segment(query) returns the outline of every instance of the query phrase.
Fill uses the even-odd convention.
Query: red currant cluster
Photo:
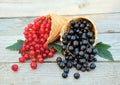
[[[33,24],[28,24],[28,25],[25,29],[24,33],[25,41],[22,46],[21,50],[20,50],[22,57],[19,58],[19,62],[22,63],[23,63],[28,60],[31,60],[31,64],[30,65],[32,69],[36,69],[37,67],[37,63],[35,62],[43,63],[45,58],[51,58],[53,57],[56,50],[54,48],[48,49],[48,44],[46,43],[47,39],[49,36],[51,28],[51,18],[48,18],[44,16],[40,17],[36,19],[35,19]]]

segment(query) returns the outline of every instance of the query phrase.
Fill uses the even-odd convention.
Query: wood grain
[[[52,63],[47,63],[40,65],[39,63],[38,68],[38,69],[33,71],[29,66],[29,63],[25,64],[18,64],[19,66],[19,71],[17,72],[12,72],[11,69],[11,65],[14,63],[1,63],[0,66],[0,85],[48,85],[48,82],[51,85],[64,85],[68,84],[73,85],[81,85],[79,84],[86,85],[116,85],[120,85],[120,80],[119,82],[120,76],[120,68],[118,68],[120,64],[119,62],[115,63],[111,63],[107,62],[109,63],[96,63],[97,67],[94,71],[86,72],[78,72],[81,74],[81,78],[77,80],[75,78],[74,80],[73,74],[78,71],[73,68],[70,71],[67,79],[63,79],[61,76],[61,75],[63,71],[56,65],[58,64]]]
[[[90,15],[85,15],[83,16],[88,17],[93,20],[98,30],[98,33],[107,33],[120,32],[120,22],[119,24],[120,20],[120,13],[116,13],[118,14],[102,14],[96,15],[98,14]],[[24,30],[25,26],[27,26],[28,23],[33,23],[33,20],[37,17],[32,17],[34,18],[11,18],[7,19],[9,18],[4,19],[0,19],[0,36],[4,36],[8,35],[12,36],[10,35],[22,35]],[[65,16],[68,17],[79,17],[77,16]]]
[[[67,1],[63,0],[59,1],[60,0],[52,0],[52,2],[48,0],[34,0],[36,1],[32,0],[33,1],[29,0],[30,1],[26,0],[25,1],[23,0],[12,0],[12,1],[7,0],[3,1],[5,0],[0,0],[1,4],[0,2],[0,17],[20,17],[37,16],[49,13],[55,13],[63,15],[74,15],[87,14],[104,13],[113,13],[120,12],[119,4],[119,0],[113,1],[115,0],[71,0]]]
[[[0,54],[0,62],[18,62],[18,58],[20,57],[20,53],[19,55],[17,51],[10,51],[5,49],[5,47],[14,43],[18,40],[16,39],[23,39],[23,37],[21,36],[15,35],[17,36],[9,36],[5,35],[7,36],[0,36],[0,41],[1,39],[0,44],[0,51],[1,49]],[[110,50],[112,53],[115,60],[116,61],[120,61],[120,56],[119,58],[120,52],[120,47],[119,49],[120,45],[120,38],[119,40],[120,33],[112,33],[110,34],[99,34],[98,36],[98,40],[96,41],[101,42],[103,42],[111,45],[112,47]],[[55,61],[58,56],[63,56],[59,54],[56,54],[54,58],[45,60],[48,61]],[[99,58],[98,56],[98,60],[101,61],[108,61],[102,58]]]

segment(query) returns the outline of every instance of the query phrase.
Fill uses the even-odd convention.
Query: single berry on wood
[[[14,72],[18,71],[18,65],[17,64],[13,64],[11,67],[11,68]]]

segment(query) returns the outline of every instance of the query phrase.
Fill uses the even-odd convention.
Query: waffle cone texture
[[[62,28],[67,22],[67,19],[64,17],[59,15],[53,14],[50,14],[46,15],[46,17],[51,18],[52,22],[50,33],[49,37],[48,38],[46,43],[48,44],[58,39],[59,39]]]

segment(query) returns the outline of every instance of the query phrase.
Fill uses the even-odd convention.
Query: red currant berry
[[[36,58],[34,58],[30,61],[34,62],[37,62]]]
[[[32,28],[32,29],[36,31],[37,29],[34,24]]]
[[[40,39],[41,43],[45,43],[45,40],[42,38]]]
[[[30,46],[30,50],[34,50],[34,47],[32,46]]]
[[[30,65],[32,69],[37,69],[37,63],[35,62],[31,62],[31,64]]]
[[[45,53],[48,54],[49,52],[48,48],[46,51],[45,49]]]
[[[28,60],[30,59],[30,56],[27,54],[25,54],[24,57],[27,61]]]
[[[11,68],[14,72],[18,71],[18,65],[17,64],[13,64]]]
[[[31,55],[29,56],[35,56],[35,51],[33,50],[31,50],[29,54]]]
[[[36,54],[40,54],[40,50],[38,48],[36,51]]]
[[[44,34],[44,39],[47,40],[49,36],[48,34]]]
[[[40,48],[40,45],[39,44],[35,44],[35,48],[38,49]]]
[[[47,49],[48,48],[48,44],[45,43],[43,46],[44,49]]]
[[[45,16],[41,16],[41,20],[45,20],[47,18]]]
[[[47,58],[47,54],[44,53],[43,56],[43,58]]]
[[[49,58],[51,58],[55,55],[51,52],[49,52],[48,55]]]
[[[34,40],[31,44],[34,46],[36,43]]]
[[[19,60],[20,63],[24,63],[25,62],[25,58],[24,57],[20,57]]]
[[[54,53],[56,52],[56,49],[55,48],[51,48],[50,51]]]
[[[26,45],[26,50],[27,50],[31,47],[29,45]]]
[[[43,58],[40,58],[39,57],[38,62],[42,64],[44,61],[44,59]]]
[[[45,50],[42,46],[40,49],[41,52],[44,52]]]
[[[37,55],[37,57],[38,59],[43,57],[41,56],[43,55],[38,54],[40,55]]]
[[[32,28],[33,24],[28,24],[28,28]]]
[[[40,23],[38,22],[35,23],[35,24],[38,29],[40,27]]]
[[[32,38],[30,36],[28,39],[29,42],[32,42]]]

